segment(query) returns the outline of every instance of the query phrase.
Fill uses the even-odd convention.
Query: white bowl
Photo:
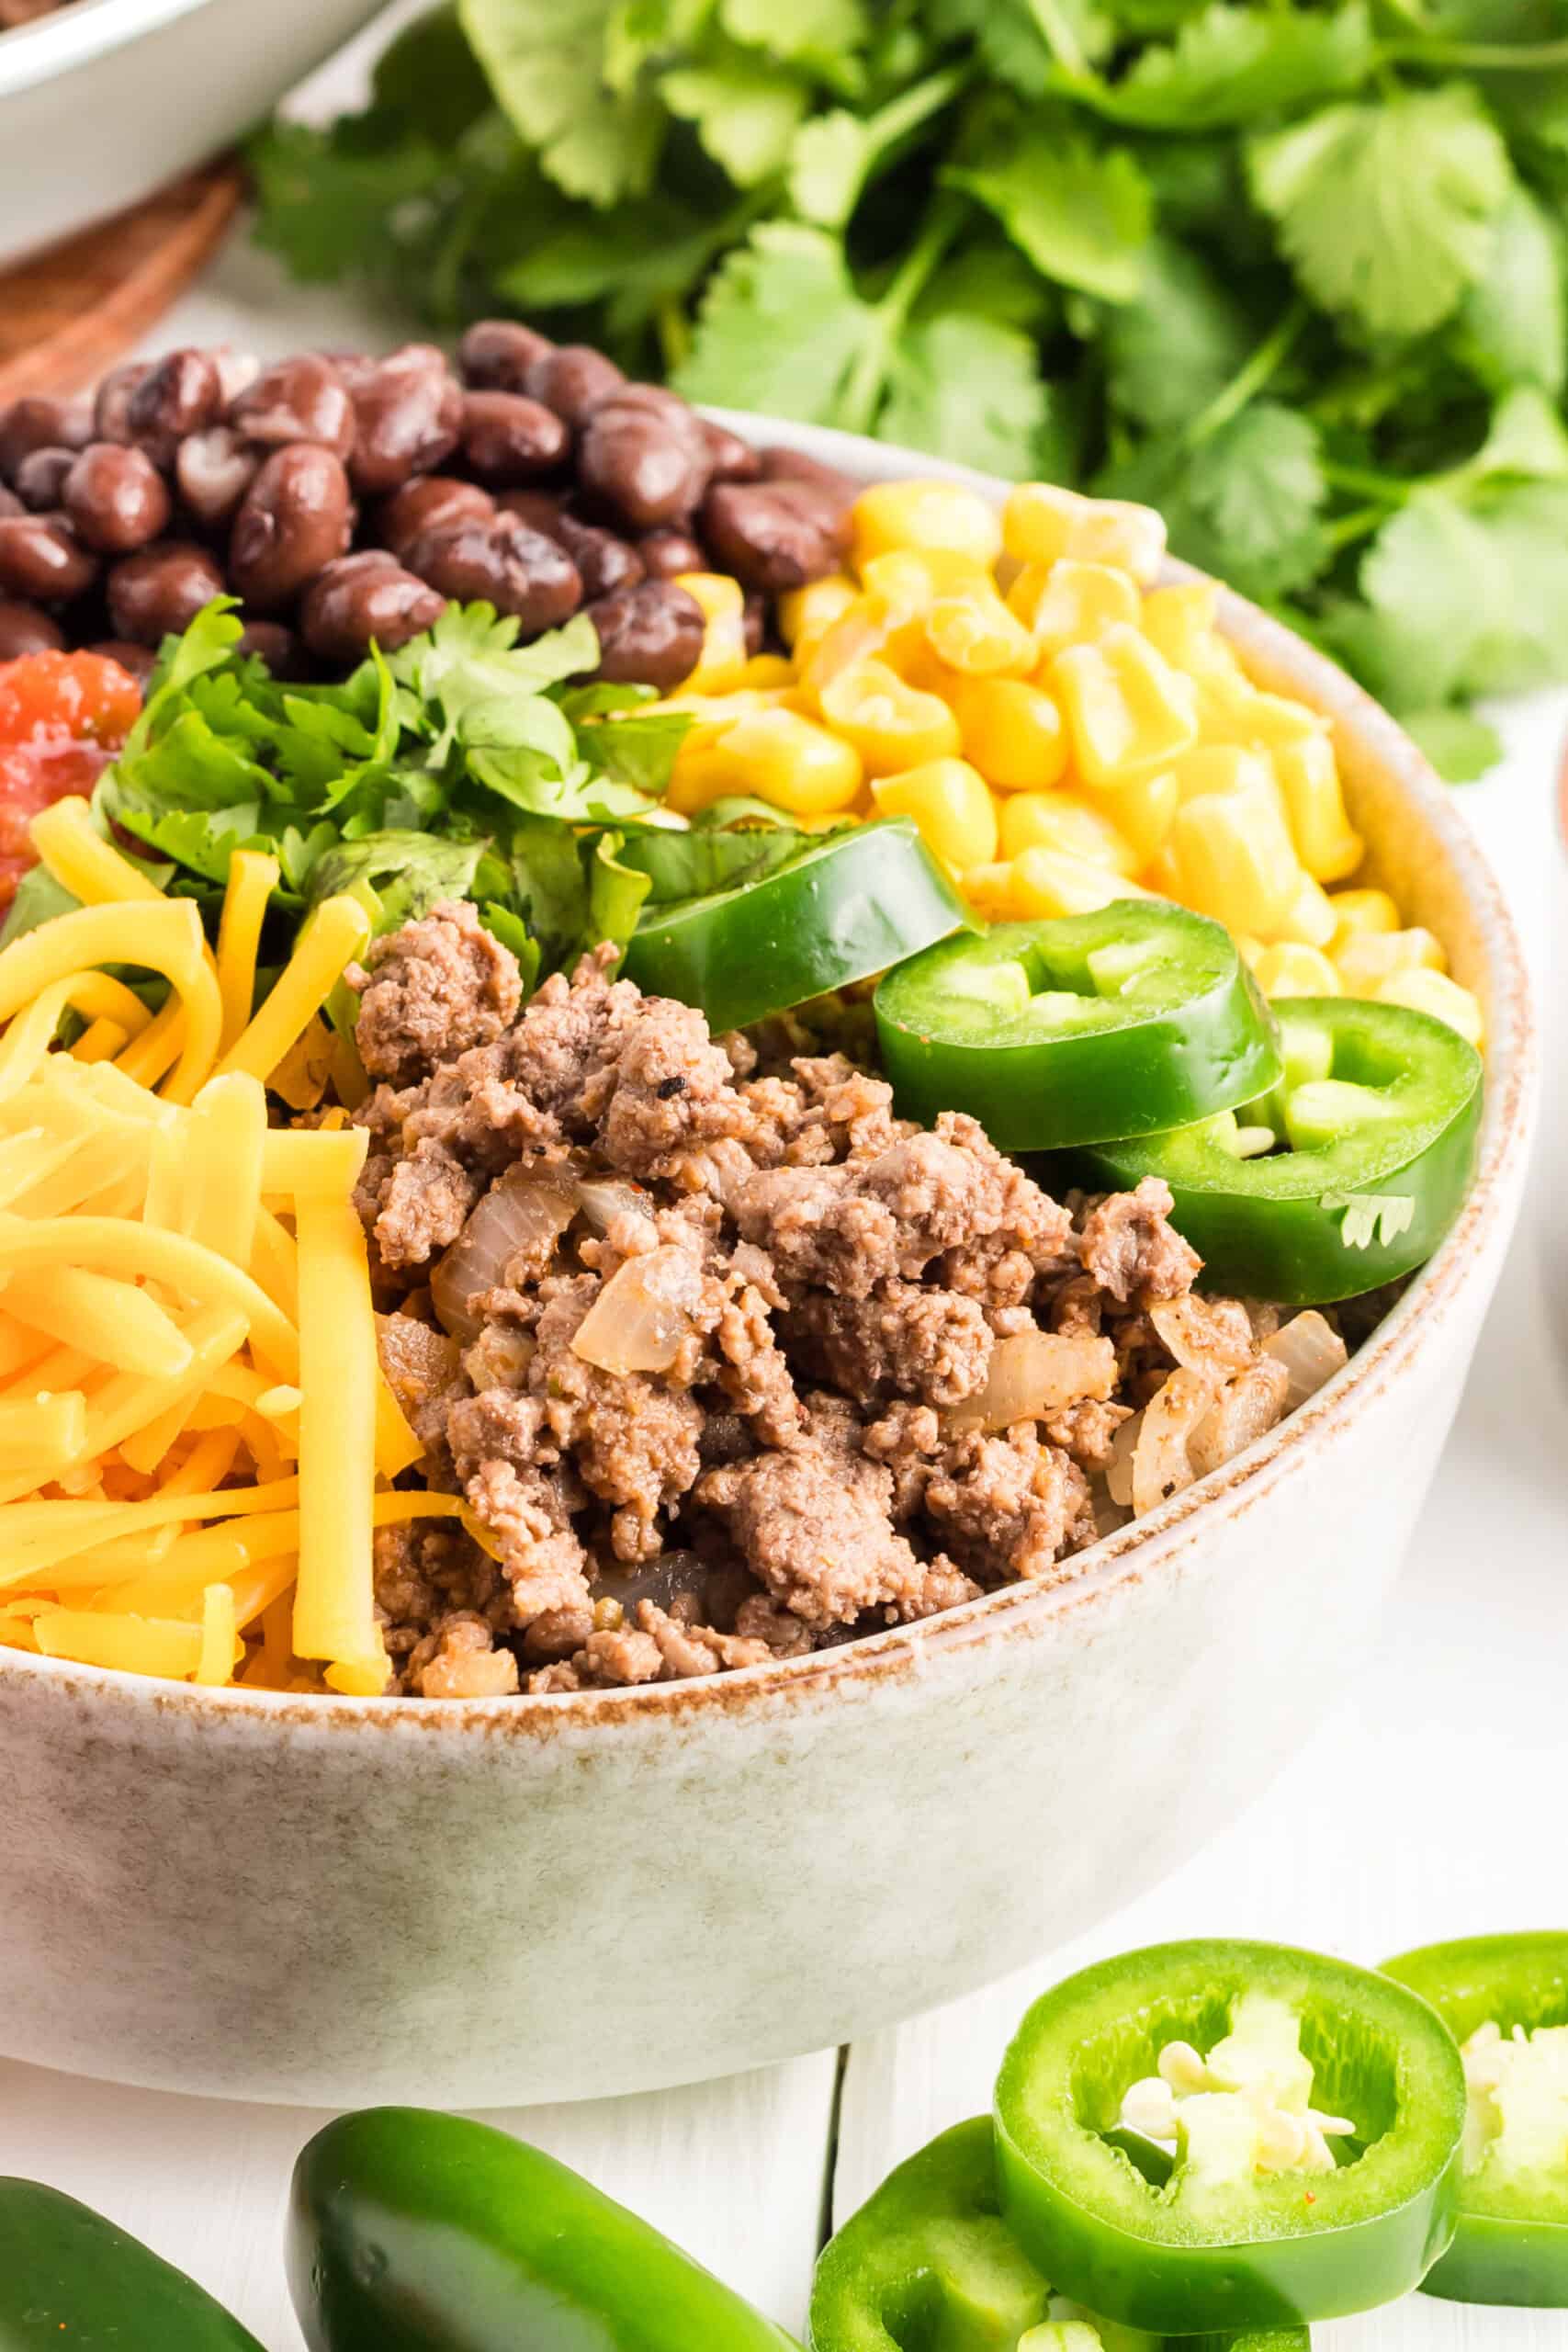
[[[378,12],[384,0],[73,0],[73,4],[0,36],[0,264],[46,245],[140,200],[160,186],[217,153],[267,115],[276,102]]]
[[[0,1777],[6,1824],[0,1908],[0,2052],[95,2075],[208,2094],[339,2104],[410,2096],[461,2106],[572,2098],[693,2080],[849,2039],[1010,1970],[1128,1901],[1237,1813],[1321,1719],[1367,1643],[1447,1433],[1519,1202],[1534,1097],[1534,1035],[1520,947],[1486,863],[1414,745],[1337,670],[1238,599],[1226,598],[1224,622],[1259,679],[1332,715],[1351,805],[1378,871],[1448,944],[1457,975],[1483,996],[1489,1031],[1488,1102],[1476,1185],[1452,1234],[1371,1340],[1312,1402],[1244,1455],[1085,1555],[1065,1586],[1013,1585],[928,1623],[764,1670],[625,1691],[451,1704],[205,1691],[0,1650]],[[836,435],[730,418],[761,440],[788,441],[869,479],[932,469],[918,458]]]

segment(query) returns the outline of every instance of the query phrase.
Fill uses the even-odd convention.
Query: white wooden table
[[[492,2119],[545,2145],[653,2220],[787,2324],[799,2327],[824,2224],[844,2218],[894,2164],[947,2124],[985,2106],[1002,2042],[1032,1994],[1081,1962],[1145,1941],[1197,1933],[1257,1934],[1332,1950],[1365,1962],[1443,1935],[1564,1923],[1568,1910],[1560,1792],[1568,1782],[1568,1244],[1558,1242],[1568,1117],[1551,1102],[1532,1197],[1457,1426],[1374,1660],[1333,1692],[1326,1727],[1240,1821],[1192,1864],[1079,1941],[986,1993],[854,2045],[730,2080],[666,2094],[500,2114]],[[241,2315],[270,2352],[299,2352],[278,2263],[283,2201],[293,2155],[321,2116],[119,2090],[0,2062],[0,2170],[40,2177],[102,2208],[197,2277]],[[1504,772],[1466,797],[1506,883],[1541,973],[1568,910],[1550,817],[1551,773],[1568,716],[1567,693],[1515,706],[1505,715],[1511,752]],[[239,247],[163,327],[158,345],[228,337],[268,353],[354,335],[340,299],[287,289],[260,258]],[[1568,2352],[1568,2314],[1489,2312],[1420,2299],[1316,2332],[1325,2352]],[[82,1954],[82,1998],[91,1999],[91,1954]],[[912,1838],[910,1867],[934,1866]],[[404,2094],[423,2097],[416,2064]]]

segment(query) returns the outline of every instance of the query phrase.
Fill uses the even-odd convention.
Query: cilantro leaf
[[[391,249],[386,224],[400,211],[436,196],[445,170],[443,155],[423,134],[405,132],[368,116],[325,128],[288,120],[275,122],[250,142],[248,157],[259,208],[256,241],[276,254],[293,277],[303,282],[325,282],[368,274],[374,261],[389,264]]]
[[[454,841],[400,830],[369,833],[355,842],[339,844],[318,860],[311,874],[309,901],[312,906],[328,897],[343,893],[356,896],[367,908],[378,936],[425,914],[440,900],[475,895],[476,877],[491,846],[485,840]]]
[[[1415,1221],[1416,1201],[1412,1195],[1330,1192],[1321,1196],[1319,1205],[1326,1210],[1340,1210],[1340,1238],[1345,1248],[1363,1250],[1375,1242],[1387,1249]]]
[[[851,279],[840,243],[824,232],[803,225],[776,222],[761,227],[719,266],[704,298],[690,353],[674,376],[675,386],[690,400],[750,409],[805,421],[831,421],[846,377],[874,322],[874,311],[859,296]]]
[[[1247,152],[1255,198],[1278,224],[1281,245],[1308,292],[1329,311],[1351,313],[1374,335],[1416,336],[1441,323],[1484,270],[1493,250],[1493,227],[1513,191],[1507,148],[1471,90],[1456,84],[1372,101],[1330,107],[1290,129],[1251,139]]]
[[[781,6],[778,0],[720,0],[719,15],[726,30],[738,42],[761,49],[773,58],[811,67],[837,66],[861,46],[866,37],[867,20],[861,0],[792,0]]]
[[[1253,324],[1219,275],[1190,247],[1156,236],[1146,250],[1142,286],[1134,300],[1109,311],[1102,331],[1111,399],[1118,411],[1149,431],[1178,431],[1208,406],[1245,363],[1257,339]]]
[[[1032,337],[982,316],[954,311],[911,324],[900,340],[889,374],[888,398],[878,424],[883,437],[1012,480],[1043,469],[1050,413],[1048,392],[1041,378],[1038,349]]]
[[[1489,492],[1468,505],[1439,492],[1422,492],[1382,526],[1361,562],[1359,583],[1363,603],[1334,616],[1335,642],[1394,710],[1422,710],[1477,694],[1524,689],[1568,672],[1568,482],[1541,482]]]
[[[1519,382],[1530,382],[1555,395],[1562,392],[1568,355],[1568,314],[1564,296],[1562,230],[1526,189],[1516,187],[1495,222],[1493,246],[1486,267],[1466,293],[1456,323],[1456,348],[1484,385],[1496,391]]]
[[[929,14],[940,40],[974,39],[989,75],[1026,98],[1040,98],[1051,88],[1058,66],[1074,72],[1106,56],[1114,45],[1115,28],[1111,13],[1089,0],[931,0]]]
[[[780,869],[821,842],[820,833],[806,833],[775,822],[770,824],[699,828],[682,832],[650,829],[627,838],[620,853],[622,862],[647,877],[649,906],[659,907],[749,885]]]
[[[1235,0],[1216,0],[1180,28],[1173,42],[1146,48],[1127,74],[1113,84],[1074,85],[1069,92],[1101,114],[1124,125],[1187,133],[1238,126],[1353,88],[1368,78],[1377,56],[1365,0],[1355,0],[1329,14],[1278,12],[1235,4]]]
[[[794,209],[803,220],[830,229],[841,229],[858,201],[876,149],[873,132],[864,119],[844,109],[834,109],[804,123],[794,141],[789,165],[789,193]]]
[[[1133,457],[1109,470],[1097,486],[1104,492],[1147,501],[1163,507],[1175,552],[1264,602],[1273,602],[1312,579],[1325,557],[1320,516],[1327,496],[1316,429],[1308,416],[1277,402],[1259,400],[1188,452],[1167,442],[1146,442]]]
[[[991,209],[1008,233],[1043,276],[1113,303],[1131,300],[1137,295],[1153,219],[1148,185],[1130,152],[1121,148],[1098,150],[1079,135],[1063,134],[1043,125],[1021,132],[996,164],[950,167],[944,177]]]
[[[558,0],[457,0],[460,20],[502,108],[522,139],[536,150],[545,174],[568,193],[603,206],[648,190],[657,165],[665,123],[656,101],[639,90],[624,95],[610,89],[604,74],[604,45],[615,0],[575,0],[565,9]]]
[[[1456,705],[1399,713],[1399,721],[1444,780],[1453,785],[1475,781],[1488,773],[1503,757],[1503,744],[1494,727]]]
[[[660,77],[659,92],[672,113],[694,125],[704,148],[739,187],[752,187],[783,168],[807,106],[807,85],[783,73],[771,62],[737,49],[714,54],[702,62],[668,71]]]

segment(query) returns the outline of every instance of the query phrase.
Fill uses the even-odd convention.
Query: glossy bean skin
[[[647,683],[664,694],[675,690],[694,669],[701,656],[705,628],[705,616],[695,599],[670,580],[648,580],[601,599],[588,609],[600,636],[601,658],[597,676],[608,681]]]
[[[555,346],[528,367],[523,388],[528,396],[545,404],[574,430],[585,423],[592,411],[626,383],[622,370],[604,355],[585,345]]]
[[[6,485],[0,483],[0,519],[21,514],[28,511],[22,500]]]
[[[527,389],[528,370],[552,356],[556,348],[549,339],[519,322],[504,320],[477,322],[464,335],[458,348],[458,365],[465,382],[473,389],[521,392]]]
[[[310,669],[299,639],[293,629],[281,623],[265,619],[246,619],[238,644],[239,653],[262,659],[274,677],[296,683],[309,676]]]
[[[695,419],[649,406],[645,401],[626,401],[617,397],[592,413],[583,431],[579,447],[579,469],[583,489],[636,529],[644,532],[687,517],[701,499],[708,478],[708,456]]]
[[[15,494],[27,511],[37,513],[54,511],[62,508],[63,485],[77,454],[69,448],[48,447],[30,451],[17,467],[14,478]]]
[[[774,445],[762,447],[757,452],[761,478],[769,481],[791,480],[813,483],[831,498],[838,509],[846,509],[853,503],[861,487],[840,470],[794,450]]]
[[[0,477],[11,482],[21,461],[37,449],[54,447],[78,447],[84,445],[91,431],[91,412],[84,402],[25,395],[0,410]]]
[[[754,484],[721,483],[711,489],[702,507],[702,531],[718,567],[739,578],[748,588],[776,595],[835,571],[840,562],[843,545],[842,520],[829,492],[807,481],[776,480]]]
[[[134,643],[123,639],[110,639],[96,641],[85,650],[100,657],[112,661],[144,687],[155,669],[158,658],[156,649],[151,646]]]
[[[194,518],[208,527],[216,528],[231,521],[261,469],[263,451],[229,425],[218,425],[187,436],[180,445],[175,459],[175,478],[182,502]]]
[[[144,450],[134,446],[95,441],[75,457],[62,485],[61,503],[84,544],[109,554],[129,553],[158,537],[168,526],[172,504],[165,481]]]
[[[151,362],[128,362],[109,372],[100,382],[94,402],[90,438],[130,444],[133,437],[130,418],[130,401],[142,380],[152,372]]]
[[[405,550],[407,567],[446,598],[465,602],[481,598],[520,619],[525,631],[532,635],[559,625],[577,610],[582,600],[581,581],[574,564],[557,543],[511,514],[499,513],[488,520],[473,519],[434,527],[421,534]]]
[[[674,578],[682,573],[706,571],[709,567],[705,550],[692,534],[677,527],[666,527],[642,536],[635,545],[648,576],[657,578]]]
[[[62,650],[65,643],[64,632],[39,605],[23,600],[0,598],[0,661],[10,661],[34,652]]]
[[[486,490],[454,477],[432,474],[412,481],[388,499],[378,514],[378,535],[386,548],[401,560],[409,548],[423,532],[463,520],[489,520],[496,512],[496,503]]]
[[[0,520],[0,594],[47,604],[70,602],[92,585],[98,573],[97,560],[82,545],[66,517],[60,514],[26,514]]]
[[[645,577],[643,560],[630,543],[599,526],[582,522],[567,510],[561,498],[546,492],[522,491],[501,493],[497,504],[552,539],[567,552],[579,571],[584,598],[591,601]]]
[[[709,477],[711,481],[755,481],[761,474],[761,454],[750,444],[727,428],[702,418],[700,424],[709,458]]]
[[[529,526],[558,540],[560,526],[566,514],[565,492],[545,489],[513,489],[498,493],[493,503],[499,508],[517,515]]]
[[[327,448],[306,441],[277,449],[265,460],[237,511],[230,541],[229,568],[233,586],[247,605],[265,614],[288,604],[326,564],[347,550],[352,537],[352,503],[348,477],[341,460]]]
[[[181,632],[205,605],[224,592],[225,582],[218,565],[207,550],[190,542],[166,541],[146,548],[113,565],[107,576],[107,591],[110,620],[116,636],[138,643],[156,647],[165,634]]]
[[[463,390],[448,370],[444,355],[433,345],[408,345],[391,354],[349,388],[356,428],[348,469],[355,490],[364,495],[385,495],[440,465],[457,446],[465,415]]]
[[[301,605],[301,631],[311,652],[328,663],[351,665],[364,657],[373,640],[389,652],[432,626],[445,608],[445,598],[382,550],[367,550],[337,559],[326,566],[307,590]]]
[[[463,404],[462,444],[464,457],[470,469],[488,487],[503,488],[527,483],[557,470],[567,459],[571,437],[564,422],[549,407],[526,396],[496,390],[469,391]]]
[[[768,600],[760,591],[747,591],[743,605],[743,628],[745,647],[749,657],[754,657],[764,650],[767,632]]]
[[[203,350],[183,349],[168,354],[140,379],[130,393],[126,413],[130,438],[161,468],[172,466],[179,443],[186,435],[203,430],[219,420],[224,405],[221,378],[213,357]]]
[[[354,406],[348,390],[333,363],[317,354],[303,354],[266,368],[231,405],[229,421],[245,438],[271,448],[301,442],[320,445],[342,460],[353,447],[356,428]]]

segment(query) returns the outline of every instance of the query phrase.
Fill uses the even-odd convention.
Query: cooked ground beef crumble
[[[398,1526],[378,1535],[376,1598],[400,1691],[441,1698],[626,1686],[762,1664],[942,1611],[1010,1579],[1061,1580],[1082,1546],[1271,1427],[1287,1405],[1287,1370],[1267,1348],[1278,1314],[1191,1293],[1200,1261],[1168,1223],[1169,1193],[1152,1180],[1131,1194],[1057,1203],[959,1113],[925,1130],[895,1116],[889,1086],[842,1057],[711,1035],[699,1012],[613,978],[609,947],[545,983],[525,1007],[515,959],[455,901],[375,944],[362,971],[358,1047],[376,1090],[356,1115],[371,1135],[361,1193],[388,1378],[426,1449],[425,1476],[467,1501],[466,1532]]]

